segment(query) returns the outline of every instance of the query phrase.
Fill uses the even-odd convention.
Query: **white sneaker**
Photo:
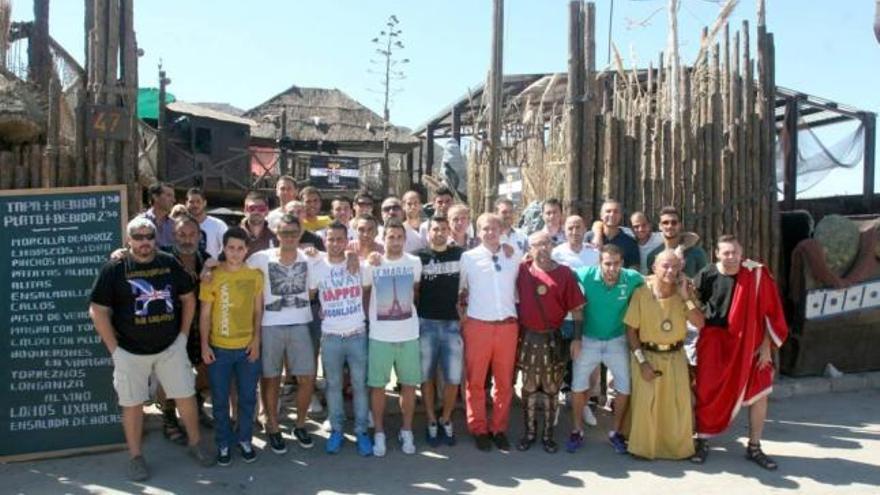
[[[373,451],[373,455],[376,457],[384,457],[386,453],[386,435],[382,432],[378,432],[374,434]]]
[[[316,395],[312,395],[308,411],[309,414],[318,414],[323,413],[324,409],[319,399]]]
[[[586,425],[591,426],[597,426],[597,419],[588,404],[583,407],[582,417],[583,421]]]
[[[416,454],[416,448],[414,444],[414,438],[413,434],[411,430],[400,430],[399,435],[399,440],[401,444],[402,451],[406,454]]]

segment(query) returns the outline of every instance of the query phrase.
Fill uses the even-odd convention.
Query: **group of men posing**
[[[622,204],[608,199],[590,230],[580,215],[564,218],[559,200],[547,199],[542,206],[543,227],[527,236],[513,227],[515,209],[511,200],[498,199],[495,212],[481,214],[472,226],[468,207],[453,203],[453,193],[444,187],[435,192],[432,217],[423,221],[421,197],[413,191],[381,201],[381,224],[372,214],[373,198],[367,193],[331,201],[331,217],[320,216],[321,196],[314,187],[298,191],[294,179],[282,176],[275,189],[281,206],[270,212],[267,198],[256,192],[246,196],[242,225],[231,228],[205,214],[206,198],[199,189],[189,190],[186,205],[175,206],[173,189],[160,183],[150,189],[151,209],[127,224],[127,249],[114,254],[96,279],[89,312],[114,361],[114,375],[130,457],[129,477],[142,480],[149,475],[140,447],[144,402],[148,401],[150,375],[155,375],[181,415],[190,454],[203,465],[231,463],[234,446],[246,463],[256,459],[252,441],[259,382],[268,444],[277,455],[288,451],[279,424],[279,397],[283,370],[297,379],[297,416],[293,437],[303,449],[314,445],[305,425],[320,355],[331,432],[324,449],[337,454],[345,444],[344,388],[351,386],[356,450],[361,455],[385,456],[387,448],[384,421],[386,390],[393,372],[400,389],[402,424],[397,436],[403,453],[416,453],[413,425],[417,388],[421,389],[427,420],[424,439],[433,447],[457,442],[451,415],[463,379],[468,429],[480,450],[510,450],[507,433],[516,372],[519,368],[525,429],[515,448],[526,451],[538,441],[538,413],[543,410],[542,448],[551,454],[559,449],[554,434],[560,390],[571,388],[573,429],[563,446],[573,453],[584,443],[583,424],[596,425],[587,399],[598,394],[600,364],[609,370],[614,419],[608,438],[615,451],[645,458],[690,459],[701,464],[708,454],[707,438],[724,432],[742,405],[751,406],[747,457],[767,469],[777,466],[761,449],[760,441],[773,374],[772,347],[779,346],[788,334],[777,290],[767,268],[743,257],[741,245],[733,236],[722,236],[715,247],[716,264],[710,264],[695,235],[683,232],[680,214],[670,206],[659,213],[660,232],[653,232],[645,214],[635,212],[629,232],[622,225]],[[193,366],[209,379],[217,455],[208,454],[199,437],[199,412]],[[685,343],[697,333],[693,390]],[[443,377],[438,402],[436,377]]]

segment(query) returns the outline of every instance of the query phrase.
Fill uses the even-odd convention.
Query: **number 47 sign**
[[[97,138],[101,139],[112,140],[126,141],[130,139],[130,115],[126,110],[120,107],[95,105],[88,107],[88,116],[87,137],[93,139]]]

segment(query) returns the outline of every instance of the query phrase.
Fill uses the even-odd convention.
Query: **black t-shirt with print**
[[[90,302],[111,308],[111,319],[119,346],[123,349],[134,354],[156,354],[168,348],[175,340],[180,332],[179,315],[180,304],[178,299],[180,295],[191,293],[195,287],[193,279],[173,256],[159,251],[150,263],[137,263],[128,256],[118,260],[112,260],[104,265],[94,283]]]
[[[458,320],[459,318],[456,307],[458,296],[460,273],[460,258],[464,251],[460,246],[448,246],[445,251],[439,252],[426,248],[415,253],[420,259],[423,265],[419,289],[419,297],[417,306],[419,317],[428,319],[447,320]]]

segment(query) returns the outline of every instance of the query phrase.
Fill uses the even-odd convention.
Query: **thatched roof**
[[[209,109],[236,116],[241,117],[245,112],[245,110],[224,102],[197,102],[193,104],[203,107],[209,108]]]
[[[317,141],[347,143],[382,142],[383,138],[383,118],[338,89],[306,88],[292,86],[242,115],[259,123],[251,131],[251,136],[274,139],[280,137],[280,123],[283,110],[287,110],[288,135],[296,141]],[[417,140],[409,135],[406,130],[393,126],[389,130],[391,142],[398,144],[416,144]]]
[[[14,144],[35,141],[45,130],[46,115],[44,110],[46,106],[45,100],[31,85],[0,72],[0,140]]]
[[[242,125],[251,127],[257,124],[253,120],[215,110],[202,105],[179,101],[175,101],[167,104],[166,108],[170,111],[180,114],[183,114]]]

